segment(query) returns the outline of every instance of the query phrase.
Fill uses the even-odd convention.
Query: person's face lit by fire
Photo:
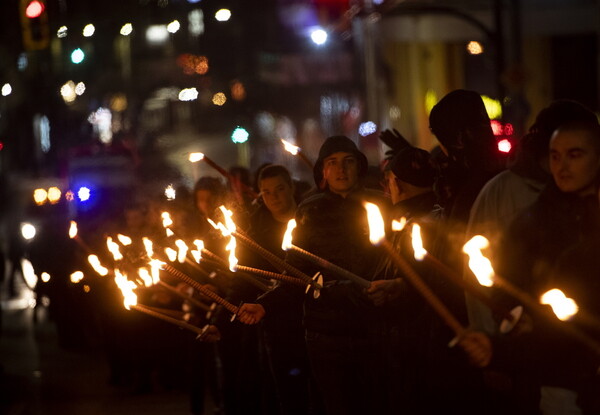
[[[262,179],[259,184],[260,191],[265,205],[275,218],[282,217],[295,210],[294,190],[292,185],[285,180],[282,176],[275,176]]]
[[[346,152],[337,152],[324,159],[323,166],[323,176],[329,187],[329,190],[344,197],[349,194],[358,182],[359,167],[357,158],[354,154]]]

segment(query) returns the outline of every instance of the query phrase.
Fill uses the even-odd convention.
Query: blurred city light
[[[48,195],[46,190],[45,189],[37,188],[39,189],[35,189],[33,193],[33,197],[34,201],[38,206],[43,204],[46,202]]]
[[[203,11],[200,9],[189,11],[188,16],[188,30],[190,35],[194,36],[198,36],[204,33],[204,18]]]
[[[12,92],[12,88],[10,84],[9,83],[5,83],[2,87],[1,92],[2,96],[7,96],[11,94]]]
[[[231,11],[228,9],[221,9],[217,11],[215,15],[216,20],[222,22],[228,21],[231,17]]]
[[[245,128],[237,126],[234,130],[231,135],[231,140],[235,143],[243,143],[247,142],[249,137],[249,133]]]
[[[48,190],[48,197],[47,195],[48,201],[52,204],[57,204],[60,199],[62,194],[59,188],[57,187],[50,187]]]
[[[39,1],[35,0],[30,2],[27,6],[25,10],[25,14],[28,18],[33,19],[39,17],[44,11],[45,7],[43,3]]]
[[[77,95],[75,90],[76,86],[72,80],[70,80],[62,86],[60,90],[60,93],[63,99],[66,103],[70,103],[74,101],[75,100]]]
[[[57,31],[57,37],[60,38],[64,38],[66,37],[68,33],[68,29],[67,26],[61,26]]]
[[[41,274],[41,278],[42,282],[46,283],[50,281],[51,277],[47,272],[42,272]]]
[[[39,142],[41,150],[46,154],[50,149],[51,145],[50,136],[50,123],[48,118],[46,115],[36,114],[34,117],[34,135]]]
[[[195,4],[200,2],[202,0],[187,0],[188,4],[189,3]]]
[[[110,105],[110,109],[115,112],[121,112],[126,110],[128,105],[127,97],[123,94],[116,94],[111,98]]]
[[[310,36],[312,41],[317,45],[322,45],[326,43],[328,38],[328,35],[326,31],[320,28],[312,31],[311,30]]]
[[[177,59],[177,64],[182,68],[184,73],[188,75],[197,74],[201,75],[206,74],[209,68],[208,59],[206,56],[197,55],[189,54],[181,54]]]
[[[28,60],[27,53],[24,52],[19,55],[17,62],[17,66],[19,71],[24,71],[28,66]]]
[[[85,58],[85,54],[81,48],[76,48],[71,54],[71,61],[76,64],[82,63]]]
[[[167,29],[166,25],[151,25],[146,30],[146,40],[151,44],[155,44],[157,45],[165,43],[169,37],[169,33]]]
[[[90,23],[85,26],[82,33],[84,37],[92,37],[95,32],[95,27],[94,25]]]
[[[363,137],[365,137],[376,132],[377,130],[377,126],[374,122],[370,121],[362,123],[361,123],[358,130],[359,134]]]
[[[477,41],[470,41],[467,45],[467,50],[470,54],[474,55],[478,55],[483,53],[484,50],[482,44]]]
[[[73,201],[75,197],[73,191],[69,190],[65,193],[65,199],[69,202]]]
[[[488,115],[491,120],[498,119],[502,117],[502,106],[500,101],[489,97],[484,95],[481,96],[483,101]]]
[[[390,119],[395,120],[396,120],[400,119],[401,115],[401,109],[397,106],[392,106],[391,108],[390,106],[389,113]]]
[[[123,25],[120,30],[120,34],[124,36],[128,36],[132,33],[133,29],[133,27],[131,23],[127,23]]]
[[[164,193],[167,200],[172,200],[176,199],[176,191],[172,184],[169,184],[165,189]]]
[[[187,89],[182,89],[179,94],[178,99],[181,101],[191,101],[196,100],[198,96],[198,92],[196,88],[185,88]]]
[[[227,100],[227,99],[224,93],[220,92],[217,93],[212,96],[212,102],[214,105],[221,106],[225,104]]]
[[[427,114],[431,114],[430,113],[432,109],[436,104],[438,100],[438,98],[436,93],[433,89],[429,89],[426,91],[425,98],[425,106]]]
[[[84,277],[84,275],[82,271],[74,271],[70,276],[70,281],[75,284],[80,282]]]
[[[246,95],[246,92],[243,84],[239,81],[234,81],[231,86],[231,95],[233,99],[237,101],[241,101],[245,99]]]
[[[112,114],[110,110],[106,108],[100,107],[95,111],[90,114],[88,118],[88,122],[94,126],[94,130],[98,135],[100,141],[106,144],[111,143],[113,135],[112,130]]]
[[[80,187],[77,193],[77,195],[79,199],[81,202],[85,202],[89,200],[91,196],[91,191],[88,187],[82,186],[84,187]]]
[[[175,20],[173,21],[167,25],[167,30],[168,32],[173,34],[179,31],[181,26],[178,20]]]
[[[510,153],[510,152],[512,149],[512,145],[509,139],[503,139],[499,141],[498,140],[497,146],[499,151],[503,153]]]
[[[83,82],[79,82],[75,87],[75,91],[76,95],[80,96],[85,92],[86,88],[85,84]]]
[[[21,224],[21,233],[24,239],[27,240],[31,240],[35,237],[36,233],[36,229],[35,226],[30,223],[25,222]]]

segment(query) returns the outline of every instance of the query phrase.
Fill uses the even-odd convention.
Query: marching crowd
[[[378,189],[365,154],[346,136],[333,136],[324,140],[313,168],[314,186],[295,182],[284,165],[263,165],[256,174],[255,191],[260,196],[252,201],[249,180],[241,174],[231,174],[227,184],[212,176],[198,179],[189,200],[179,197],[167,206],[173,217],[173,238],[204,240],[205,249],[225,259],[227,239],[206,220],[221,221],[220,205],[229,207],[241,232],[310,278],[319,273],[323,283],[320,290],[246,274],[244,278],[217,261],[173,265],[240,308],[235,317],[223,307],[208,310],[197,305],[209,299],[165,275],[163,280],[191,299],[186,300],[156,288],[138,292],[139,302],[169,310],[204,329],[199,338],[118,306],[120,294],[107,281],[97,298],[99,308],[112,304],[112,311],[96,315],[116,385],[130,377],[148,383],[154,369],[165,375],[174,366],[188,368],[193,413],[203,413],[206,395],[226,414],[381,414],[492,413],[555,414],[600,413],[600,390],[597,373],[600,363],[600,310],[595,299],[600,291],[600,277],[595,255],[600,254],[600,126],[594,113],[575,101],[554,101],[539,113],[509,161],[500,158],[488,115],[478,93],[457,89],[440,100],[430,113],[429,125],[440,146],[431,152],[414,147],[398,131],[383,131],[379,137],[390,149],[381,167]],[[501,309],[525,308],[509,330],[500,330],[501,315],[447,279],[427,261],[415,261],[409,233],[410,224],[420,224],[426,251],[468,282],[476,284],[461,247],[472,235],[484,235],[490,242],[489,256],[497,273],[537,302],[544,292],[556,287],[578,303],[580,311],[568,322],[559,321],[548,306],[531,307],[494,286],[484,292]],[[387,253],[370,241],[364,201],[378,205],[387,223],[404,218],[408,225],[400,232],[387,231],[390,243],[465,328],[459,335],[449,328]],[[133,198],[125,210],[123,227],[103,230],[103,234],[126,234],[139,242],[143,236],[168,245],[159,217],[165,202],[141,203]],[[289,219],[297,221],[293,244],[369,281],[367,288],[310,262],[293,250],[283,252],[281,244]],[[280,273],[282,268],[238,240],[237,254],[240,265]],[[129,258],[132,270],[139,258]],[[576,337],[565,326],[583,335]]]

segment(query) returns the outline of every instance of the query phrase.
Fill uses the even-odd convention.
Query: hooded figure
[[[321,190],[325,190],[327,187],[327,183],[323,175],[324,160],[328,157],[339,152],[344,152],[352,154],[357,157],[358,165],[358,174],[359,180],[364,178],[367,174],[368,168],[368,161],[366,157],[358,148],[352,140],[345,136],[331,136],[324,142],[320,149],[317,161],[315,163],[313,171],[313,176],[317,187]]]

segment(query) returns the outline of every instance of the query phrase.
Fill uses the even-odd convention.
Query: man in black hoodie
[[[325,286],[318,300],[309,295],[304,297],[304,323],[309,358],[317,386],[323,397],[328,414],[342,415],[347,414],[382,413],[379,407],[384,401],[377,395],[383,390],[378,382],[384,381],[377,375],[381,367],[376,339],[383,339],[371,333],[373,306],[360,286],[317,267],[291,252],[287,258],[289,262],[310,276],[320,270],[324,275]],[[366,176],[368,164],[366,157],[349,138],[342,136],[328,137],[321,148],[314,169],[314,179],[319,191],[303,202],[296,212],[297,227],[294,233],[294,244],[367,279],[371,279],[378,257],[378,250],[370,244],[367,216],[362,202],[369,201],[384,207],[387,203],[382,194],[362,187],[361,180]],[[282,294],[273,292],[271,296],[263,296],[260,302],[268,314],[274,301],[282,300],[272,298]],[[240,313],[240,320],[245,321],[244,313]],[[296,295],[303,295],[302,290],[297,290]]]

